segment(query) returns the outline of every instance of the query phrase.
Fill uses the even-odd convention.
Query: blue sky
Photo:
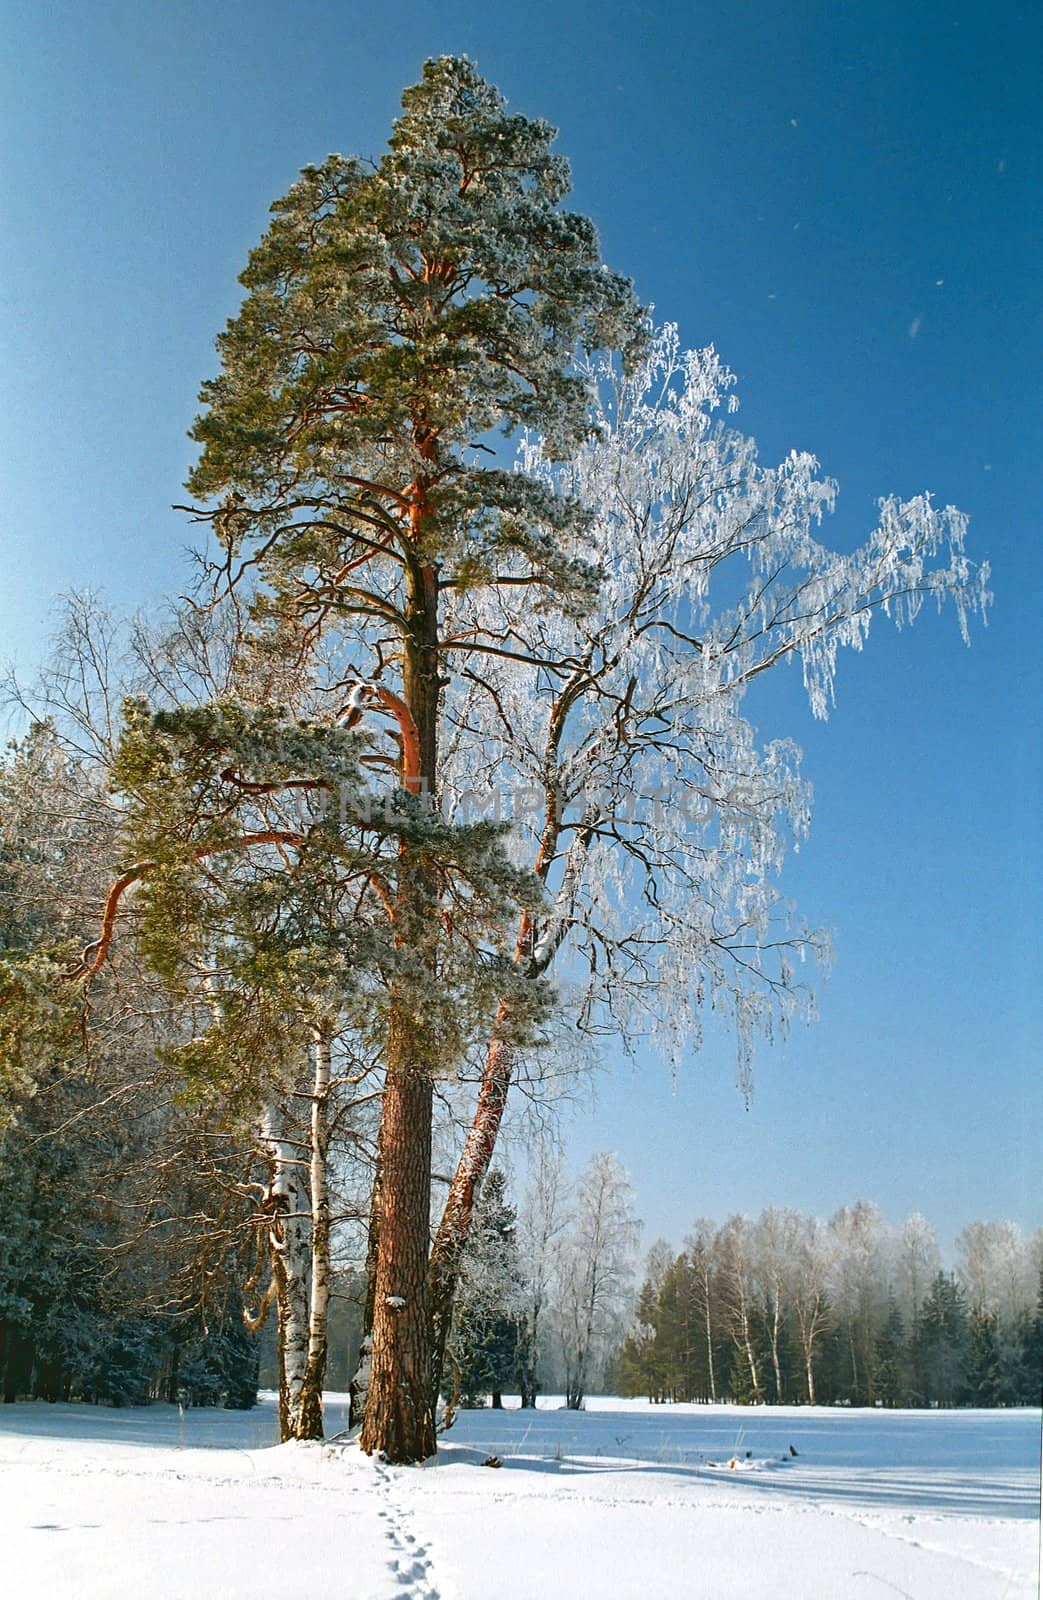
[[[237,271],[299,167],[332,151],[379,154],[402,91],[431,53],[468,53],[520,111],[552,120],[574,168],[574,205],[598,222],[607,259],[693,344],[713,342],[738,375],[742,422],[768,457],[810,448],[842,488],[830,536],[847,546],[869,527],[876,495],[929,490],[971,514],[971,554],[991,561],[996,600],[989,627],[964,650],[952,616],[924,615],[912,633],[877,630],[865,654],[843,661],[837,712],[824,728],[809,717],[794,679],[752,708],[768,733],[790,732],[803,746],[817,798],[812,837],[787,874],[786,887],[810,920],[835,929],[838,958],[815,1026],[759,1058],[752,1107],[735,1090],[729,1042],[715,1035],[674,1086],[656,1063],[616,1064],[569,1133],[576,1158],[609,1145],[630,1165],[649,1232],[678,1238],[695,1215],[784,1203],[823,1212],[863,1194],[895,1216],[923,1208],[946,1237],[978,1214],[1042,1221],[1039,963],[1040,261],[1043,131],[1038,84],[1043,15],[1028,5],[836,0],[503,5],[412,0],[204,4],[189,0],[3,1],[0,78],[2,407],[0,648],[28,669],[41,652],[54,591],[92,583],[129,606],[185,585],[189,529],[169,510],[192,458],[186,437],[200,381],[215,370],[212,338],[238,303]]]

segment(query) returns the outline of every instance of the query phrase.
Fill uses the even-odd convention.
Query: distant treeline
[[[1043,1232],[1026,1241],[1013,1223],[976,1222],[959,1235],[957,1270],[943,1272],[935,1236],[923,1217],[914,1214],[900,1230],[889,1227],[875,1207],[864,1202],[839,1210],[827,1224],[792,1211],[766,1210],[757,1220],[735,1216],[721,1227],[703,1219],[678,1254],[662,1243],[653,1247],[638,1300],[635,1325],[620,1348],[614,1376],[620,1393],[661,1402],[727,1400],[749,1403],[819,1403],[867,1406],[1007,1406],[1040,1404],[1043,1375]]]

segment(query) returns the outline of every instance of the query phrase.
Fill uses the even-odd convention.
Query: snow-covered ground
[[[744,1600],[889,1600],[1012,1600],[1037,1594],[1040,1487],[1040,1412],[880,1412],[798,1408],[662,1407],[614,1399],[591,1400],[582,1415],[556,1410],[462,1413],[434,1465],[394,1470],[360,1456],[352,1444],[277,1447],[274,1405],[269,1396],[254,1412],[179,1411],[164,1406],[122,1411],[39,1403],[0,1407],[0,1573],[5,1596],[76,1600],[248,1600],[279,1591],[316,1600],[588,1600],[686,1600],[741,1594]],[[343,1397],[329,1397],[328,1432],[345,1425]],[[503,1460],[499,1471],[481,1464],[490,1454]]]

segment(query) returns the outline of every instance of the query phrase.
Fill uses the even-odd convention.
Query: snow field
[[[267,1396],[253,1413],[186,1411],[161,1405],[131,1412],[39,1403],[0,1407],[0,1530],[5,1592],[15,1600],[44,1593],[51,1600],[218,1600],[252,1600],[287,1584],[312,1600],[587,1600],[685,1600],[737,1593],[745,1600],[871,1600],[899,1594],[921,1600],[1016,1600],[1037,1594],[1040,1412],[874,1412],[817,1408],[655,1407],[639,1401],[592,1399],[584,1413],[565,1413],[546,1400],[537,1412],[462,1412],[436,1461],[421,1469],[394,1469],[361,1456],[352,1443],[277,1446],[274,1401]],[[343,1397],[329,1396],[327,1428],[332,1435],[347,1419]],[[490,1454],[503,1460],[499,1470],[481,1465]]]

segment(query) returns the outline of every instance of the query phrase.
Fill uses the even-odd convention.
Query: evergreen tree
[[[664,1275],[659,1295],[656,1313],[656,1342],[659,1353],[660,1383],[663,1398],[687,1401],[693,1398],[694,1392],[698,1333],[695,1309],[692,1266],[687,1256],[682,1253],[671,1262]]]
[[[622,1394],[646,1394],[651,1402],[689,1401],[711,1397],[711,1370],[703,1298],[704,1285],[693,1249],[674,1256],[662,1241],[650,1251],[648,1272],[638,1296],[634,1327],[620,1348],[617,1369]]]
[[[1043,1270],[1040,1271],[1038,1296],[1034,1315],[1026,1320],[1021,1332],[1020,1347],[1020,1364],[1019,1403],[1037,1406],[1043,1404]]]
[[[969,1401],[976,1406],[993,1407],[1002,1404],[1006,1399],[1001,1371],[996,1316],[989,1311],[978,1311],[970,1317],[969,1360],[967,1377]]]
[[[875,1398],[886,1407],[904,1406],[909,1400],[908,1350],[904,1323],[893,1293],[889,1298],[887,1319],[876,1343],[875,1382]]]
[[[652,1404],[663,1400],[663,1383],[656,1335],[654,1298],[646,1282],[639,1293],[635,1324],[620,1348],[616,1368],[618,1392],[626,1397],[644,1395]]]
[[[244,1327],[241,1299],[233,1294],[219,1308],[213,1321],[206,1324],[198,1314],[190,1320],[188,1336],[181,1344],[176,1374],[171,1385],[172,1397],[187,1406],[220,1406],[236,1410],[250,1409],[256,1402],[259,1366],[258,1342]]]
[[[938,1272],[923,1303],[916,1335],[919,1364],[925,1380],[924,1400],[931,1405],[950,1407],[966,1403],[970,1393],[971,1340],[969,1319],[962,1290],[954,1275]]]
[[[496,1168],[490,1170],[484,1183],[463,1266],[461,1292],[457,1303],[453,1332],[453,1349],[460,1372],[461,1400],[465,1406],[484,1406],[486,1395],[491,1395],[493,1408],[501,1408],[503,1390],[514,1381],[518,1349],[521,1275],[516,1238],[517,1213],[506,1199],[506,1176]]]
[[[446,676],[507,647],[503,636],[445,630],[445,601],[481,586],[523,586],[535,604],[572,610],[590,598],[594,575],[580,560],[581,515],[575,503],[534,476],[493,466],[487,440],[492,431],[538,428],[555,456],[573,452],[586,429],[587,382],[574,368],[577,342],[593,349],[634,344],[644,330],[628,284],[603,267],[592,225],[559,207],[568,187],[567,164],[550,150],[553,132],[545,123],[507,114],[503,99],[465,59],[428,61],[421,82],[405,92],[388,153],[374,166],[336,156],[304,170],[242,276],[248,299],[219,342],[223,370],[202,392],[208,409],[195,426],[203,454],[189,484],[234,570],[246,562],[263,587],[255,616],[297,658],[322,634],[339,633],[368,667],[343,685],[350,714],[390,715],[397,734],[397,777],[405,794],[433,796],[437,791],[440,700]],[[411,958],[393,978],[386,1032],[370,1384],[362,1446],[396,1461],[423,1460],[434,1448],[427,1271],[433,1079],[454,1065],[430,1019],[437,1000],[445,888],[421,844],[405,844],[393,906],[395,939]]]
[[[646,1275],[638,1295],[633,1329],[620,1346],[616,1369],[619,1392],[628,1395],[645,1394],[651,1403],[659,1403],[669,1397],[670,1389],[668,1336],[664,1325],[663,1306],[664,1286],[670,1263],[669,1247],[660,1241],[650,1250]]]

